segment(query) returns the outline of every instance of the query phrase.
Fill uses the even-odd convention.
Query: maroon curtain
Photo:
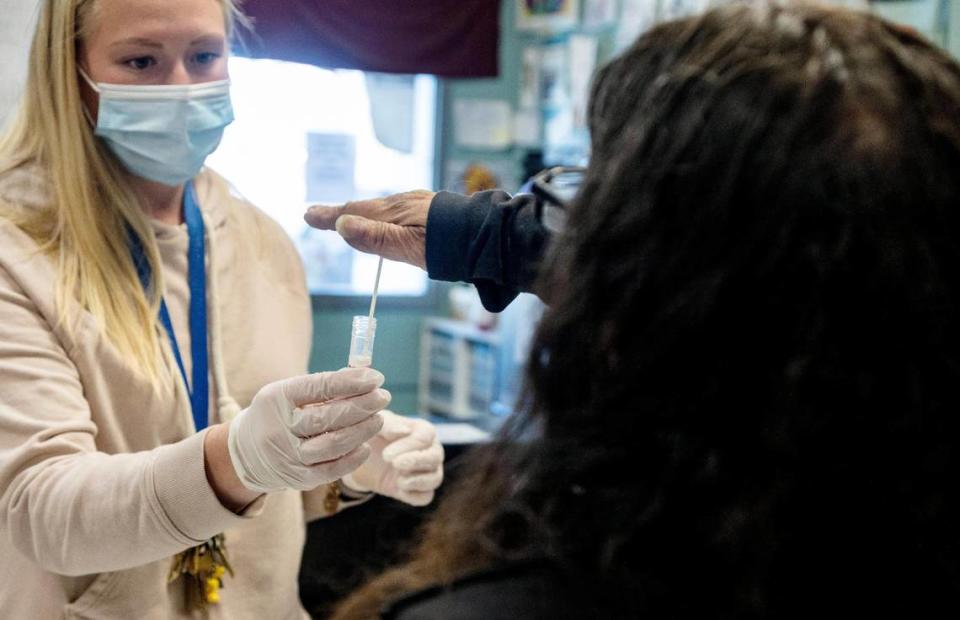
[[[448,77],[492,77],[498,74],[499,0],[246,0],[242,5],[244,12],[254,20],[254,33],[245,35],[236,53],[243,56],[293,61],[331,68],[346,68],[395,73],[425,73]]]

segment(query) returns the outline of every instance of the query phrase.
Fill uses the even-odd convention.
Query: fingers
[[[353,215],[343,215],[335,223],[336,230],[347,243],[357,250],[381,256],[389,260],[404,262],[425,269],[425,227],[403,226],[371,220]]]
[[[332,401],[317,405],[308,405],[293,411],[293,421],[290,427],[291,432],[300,437],[309,437],[330,431],[352,426],[387,407],[392,397],[388,391],[381,388],[361,395],[345,399]]]
[[[402,491],[397,494],[397,499],[407,504],[414,506],[426,506],[432,502],[435,494],[433,491],[425,492],[414,492]]]
[[[436,436],[435,426],[424,420],[405,417],[386,410],[376,415],[383,419],[383,424],[371,446],[380,456],[371,460],[358,470],[351,472],[344,482],[356,489],[370,489],[376,492],[416,506],[428,505],[433,499],[435,490],[440,486],[444,477],[443,463],[444,451]],[[340,445],[341,450],[346,446]]]
[[[436,193],[423,190],[416,190],[379,198],[349,202],[341,206],[325,206],[321,205],[310,207],[303,218],[311,226],[322,229],[333,230],[338,218],[344,215],[353,215],[372,220],[405,226],[426,227],[428,209]]]
[[[313,465],[337,460],[352,452],[359,446],[374,437],[381,429],[383,422],[382,417],[375,414],[351,426],[328,432],[301,440],[297,450],[301,462],[308,465]]]
[[[304,219],[309,226],[322,230],[334,230],[336,221],[344,212],[344,206],[330,206],[319,205],[310,207],[305,214]]]
[[[436,490],[441,484],[443,480],[443,468],[437,470],[421,474],[400,477],[397,481],[397,488],[402,492],[431,492]]]
[[[391,208],[393,196],[387,197],[366,200],[352,201],[340,206],[334,206],[318,205],[308,208],[304,218],[310,226],[325,230],[333,230],[337,219],[345,215],[352,215],[377,221],[394,222],[391,216],[397,213]]]
[[[385,424],[378,437],[391,442],[383,449],[382,458],[396,471],[395,490],[391,495],[404,502],[416,506],[425,506],[433,500],[435,491],[442,483],[444,476],[444,451],[436,436],[435,428],[426,421],[407,418],[386,411],[381,414],[385,416]]]
[[[389,410],[385,410],[381,413],[384,419],[384,425],[380,433],[380,437],[387,443],[392,442],[405,437],[413,431],[414,427],[414,419],[403,416]]]
[[[370,456],[372,450],[365,444],[363,444],[334,461],[315,464],[310,467],[310,472],[319,481],[310,488],[314,488],[329,481],[341,479],[364,464]]]
[[[393,459],[391,463],[394,468],[403,475],[410,473],[430,471],[437,469],[443,464],[445,456],[442,446],[438,442],[431,445],[427,449],[414,451],[401,454]]]
[[[322,403],[332,400],[352,397],[370,392],[382,386],[385,380],[382,374],[370,368],[348,368],[333,372],[323,372],[289,379],[280,383],[285,398],[295,407],[302,407],[309,404]]]
[[[339,206],[315,206],[310,208],[305,215],[306,222],[313,227],[329,230],[335,230],[353,247],[361,251],[378,255],[390,260],[403,262],[426,269],[425,251],[426,225],[431,202],[436,193],[418,190],[375,199],[356,201]]]
[[[428,504],[433,500],[435,491],[443,483],[444,471],[441,465],[442,461],[442,448],[440,454],[440,461],[429,471],[417,474],[402,474],[397,477],[395,498],[413,506],[423,506]]]
[[[391,463],[395,458],[402,454],[425,449],[436,443],[436,431],[432,425],[423,420],[408,419],[407,431],[403,432],[398,428],[392,437],[385,437],[388,441],[394,437],[400,436],[385,447],[382,454],[384,460]]]

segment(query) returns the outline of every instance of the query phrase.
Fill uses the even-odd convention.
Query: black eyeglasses
[[[565,226],[568,206],[575,196],[582,182],[586,169],[582,167],[571,167],[560,166],[544,170],[531,179],[531,191],[537,198],[535,205],[536,218],[550,231],[556,233],[562,232]]]

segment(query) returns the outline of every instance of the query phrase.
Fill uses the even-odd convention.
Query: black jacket
[[[431,202],[426,230],[426,259],[428,274],[434,280],[470,282],[477,287],[484,307],[493,312],[500,312],[521,292],[531,292],[549,235],[536,216],[533,195],[519,194],[513,197],[503,191],[485,191],[469,196],[440,191]]]

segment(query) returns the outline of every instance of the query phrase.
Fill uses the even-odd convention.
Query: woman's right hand
[[[356,469],[367,460],[370,450],[364,443],[375,436],[384,423],[378,412],[390,403],[390,393],[380,388],[384,381],[384,376],[375,370],[348,368],[339,371],[320,373],[279,381],[268,385],[259,391],[248,408],[243,411],[224,429],[211,429],[213,437],[208,440],[208,471],[215,490],[227,506],[237,510],[260,494],[286,489],[309,490],[338,479]],[[223,448],[219,446],[225,430],[229,461],[236,479],[222,474]],[[243,489],[235,484],[238,479]]]

